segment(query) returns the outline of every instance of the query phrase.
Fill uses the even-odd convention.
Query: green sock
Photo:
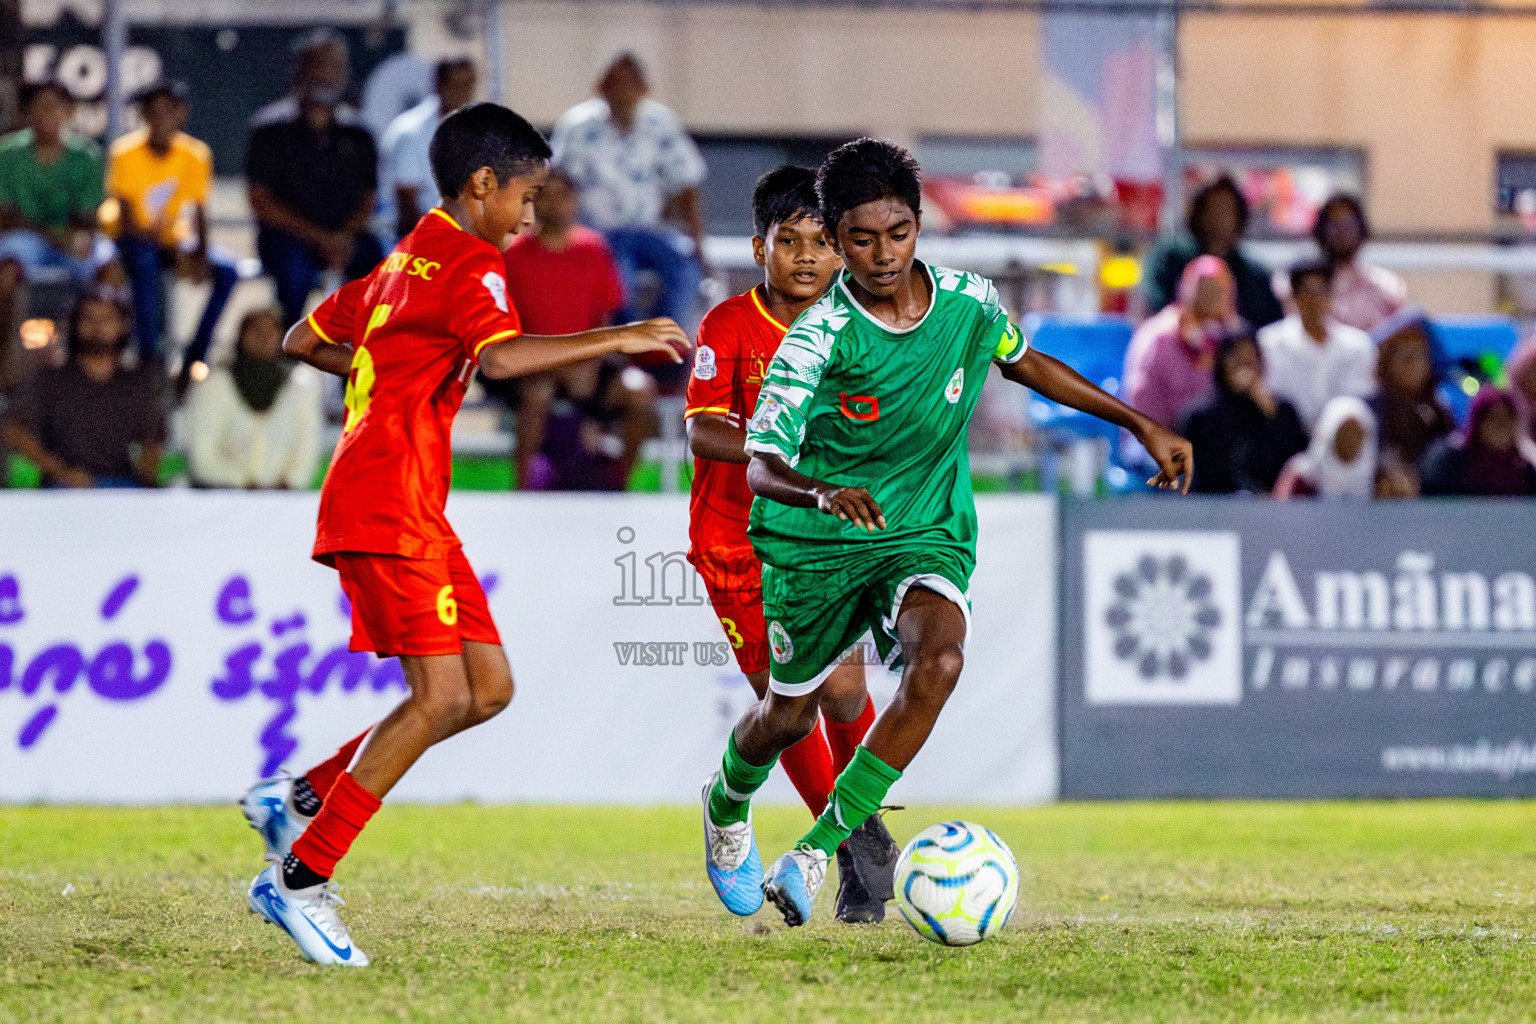
[[[902,773],[886,764],[866,747],[858,746],[855,751],[853,759],[838,778],[826,808],[809,832],[796,845],[808,845],[832,856],[849,835],[880,807],[891,786],[900,778]]]
[[[764,784],[778,758],[774,757],[766,766],[756,766],[747,762],[739,752],[733,731],[729,738],[720,773],[711,789],[709,799],[709,812],[712,822],[719,827],[746,820],[751,796]]]

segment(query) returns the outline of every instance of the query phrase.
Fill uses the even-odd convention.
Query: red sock
[[[780,757],[780,763],[801,797],[813,814],[819,816],[825,808],[836,778],[826,740],[818,727],[805,738],[783,752]]]
[[[838,775],[847,767],[853,758],[855,750],[861,743],[876,717],[872,698],[870,698],[859,716],[852,722],[840,723],[823,716],[824,725],[831,757],[835,771]]]
[[[355,839],[381,805],[381,800],[358,784],[349,773],[343,773],[336,780],[320,811],[292,847],[292,853],[304,865],[325,878],[333,876],[337,861],[344,857]]]
[[[331,757],[305,772],[304,775],[314,792],[323,802],[339,777],[349,768],[361,743],[372,730],[371,726],[370,729],[350,740],[338,749]]]

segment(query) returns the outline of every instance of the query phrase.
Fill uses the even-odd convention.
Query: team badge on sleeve
[[[697,349],[693,371],[695,378],[701,380],[712,380],[717,374],[718,369],[715,351],[708,346],[701,345]]]
[[[480,280],[491,295],[498,309],[505,314],[509,311],[505,280],[502,275],[494,272],[487,272]]]
[[[778,399],[772,396],[764,396],[761,401],[749,424],[749,430],[761,432],[772,430],[783,410],[782,406]]]

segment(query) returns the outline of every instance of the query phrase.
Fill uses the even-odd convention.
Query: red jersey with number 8
[[[759,392],[767,368],[788,329],[768,312],[757,287],[719,303],[708,313],[699,327],[693,371],[687,384],[685,418],[707,413],[724,417],[731,425],[743,429],[756,408]],[[690,505],[690,558],[713,593],[753,594],[760,586],[760,566],[746,533],[753,496],[746,480],[746,465],[696,458]]]
[[[355,346],[345,397],[346,421],[322,488],[314,559],[329,565],[338,551],[387,554],[416,559],[441,559],[460,544],[444,514],[451,474],[451,426],[483,347],[521,334],[519,318],[507,296],[502,255],[496,247],[464,230],[442,209],[432,209],[375,270],[330,295],[307,320],[323,341]]]

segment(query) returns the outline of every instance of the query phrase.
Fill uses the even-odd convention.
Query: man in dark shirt
[[[273,277],[279,300],[289,324],[301,320],[306,299],[323,271],[334,276],[331,287],[366,275],[382,258],[381,246],[367,228],[373,212],[377,178],[377,154],[372,138],[363,127],[339,123],[335,115],[341,93],[329,85],[309,84],[300,92],[298,118],[260,126],[252,134],[245,165],[251,206],[258,222],[258,252],[267,273]]]
[[[1238,313],[1255,330],[1282,319],[1285,313],[1272,290],[1268,270],[1245,253],[1240,244],[1247,227],[1250,212],[1246,199],[1232,178],[1224,175],[1199,189],[1190,200],[1187,231],[1161,239],[1145,257],[1144,289],[1148,314],[1157,313],[1175,300],[1179,279],[1189,263],[1202,254],[1214,255],[1227,263],[1236,284]]]
[[[131,318],[107,293],[88,293],[76,306],[69,323],[69,360],[63,367],[43,369],[18,395],[3,422],[3,439],[12,450],[39,465],[46,487],[156,487],[165,425],[157,373],[149,364],[125,371],[119,359],[131,336]]]

